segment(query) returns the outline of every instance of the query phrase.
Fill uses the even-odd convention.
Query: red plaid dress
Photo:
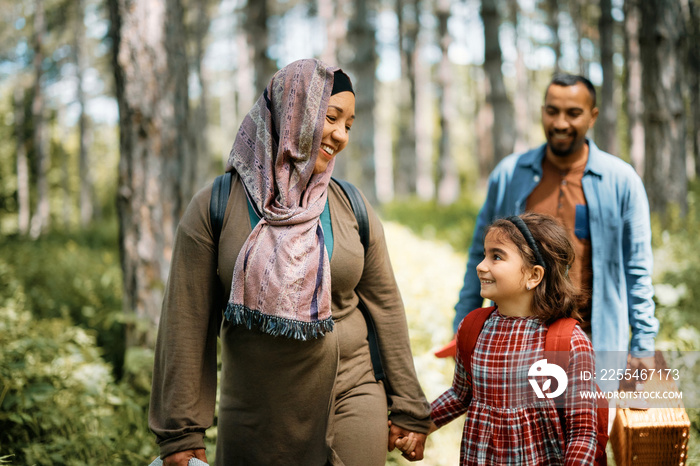
[[[594,372],[595,362],[591,342],[577,325],[572,337],[568,374],[569,386],[562,396],[566,422],[566,437],[562,427],[554,400],[549,398],[538,399],[528,379],[528,370],[533,363],[545,358],[544,347],[547,327],[534,317],[504,317],[496,310],[487,319],[477,341],[471,360],[473,394],[466,384],[464,365],[458,350],[453,385],[432,403],[432,418],[438,428],[466,412],[460,455],[462,465],[588,465],[593,464],[596,444],[596,417],[594,401],[581,398],[579,389],[595,390],[594,382],[581,382],[580,371]],[[457,336],[459,349],[460,330]]]

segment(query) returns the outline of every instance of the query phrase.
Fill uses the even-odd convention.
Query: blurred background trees
[[[700,168],[700,0],[217,0],[0,0],[0,284],[5,299],[41,318],[64,319],[66,324],[92,329],[117,382],[139,379],[141,356],[152,348],[176,225],[191,196],[222,171],[240,122],[276,70],[298,58],[317,57],[340,66],[352,77],[357,96],[357,118],[347,150],[338,158],[335,175],[354,182],[387,218],[396,219],[422,233],[449,240],[458,251],[465,251],[488,173],[503,156],[544,142],[538,117],[545,87],[554,72],[584,74],[597,86],[600,116],[592,137],[600,147],[630,161],[644,179],[657,224],[656,248],[665,248],[660,239],[694,221],[693,191]],[[67,244],[79,244],[73,255],[100,265],[56,260]],[[52,265],[43,269],[23,266],[21,262]],[[21,313],[7,321],[16,323],[27,319]]]

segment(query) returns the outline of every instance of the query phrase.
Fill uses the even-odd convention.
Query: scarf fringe
[[[266,315],[256,310],[251,309],[241,304],[228,303],[227,307],[224,313],[226,319],[236,325],[244,325],[248,330],[256,329],[273,336],[281,336],[297,340],[305,341],[311,339],[315,339],[324,336],[325,332],[329,332],[333,330],[334,324],[332,317],[318,322],[305,322],[292,320],[275,316]]]

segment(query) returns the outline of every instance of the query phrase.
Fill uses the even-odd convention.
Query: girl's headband
[[[521,233],[530,247],[533,251],[536,259],[536,263],[546,269],[545,263],[534,238],[531,232],[525,223],[520,217],[516,216],[511,216],[504,219],[509,221],[515,225]]]

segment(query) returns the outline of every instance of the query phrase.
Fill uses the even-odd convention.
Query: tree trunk
[[[254,100],[262,93],[272,76],[276,72],[276,67],[272,61],[268,57],[267,52],[269,45],[269,37],[267,24],[268,14],[267,0],[247,0],[245,11],[245,21],[244,26],[247,36],[247,42],[252,54],[252,60],[255,72],[254,79],[254,84],[257,94]]]
[[[600,111],[595,129],[595,141],[597,146],[604,150],[613,154],[617,154],[617,106],[615,102],[615,66],[613,62],[614,47],[613,42],[615,24],[612,15],[612,0],[600,0],[600,18],[598,24],[598,29],[600,33],[600,64],[603,71],[603,83],[600,88],[600,94],[598,100],[598,107]]]
[[[555,54],[554,73],[557,74],[560,72],[560,62],[562,53],[561,50],[561,41],[559,37],[559,9],[558,0],[546,0],[547,22],[552,35],[552,48]],[[512,3],[517,4],[517,0]]]
[[[375,162],[377,197],[378,203],[386,203],[395,199],[393,143],[392,138],[396,112],[394,105],[399,99],[397,87],[390,83],[378,86],[377,99],[375,107],[375,120],[376,124],[375,139]],[[337,163],[334,171],[338,168]]]
[[[256,88],[255,67],[253,60],[253,49],[248,44],[248,37],[244,30],[244,15],[239,13],[237,16],[238,26],[237,31],[231,31],[235,38],[235,47],[237,51],[237,66],[234,85],[235,93],[236,123],[232,135],[229,148],[228,146],[224,153],[224,162],[227,161],[230,149],[239,126],[245,116],[250,110],[258,98],[263,92],[267,84],[266,82],[261,88]]]
[[[440,44],[442,54],[438,72],[438,86],[441,91],[439,101],[440,116],[439,114],[440,129],[438,173],[438,202],[443,205],[447,205],[456,201],[459,195],[459,178],[457,172],[456,165],[451,153],[450,123],[456,120],[452,82],[453,71],[448,55],[448,49],[451,42],[451,38],[447,27],[450,14],[450,0],[437,0],[436,15],[438,19]]]
[[[688,98],[690,105],[688,132],[690,139],[690,149],[693,155],[692,159],[694,163],[694,177],[700,177],[700,14],[696,0],[683,0],[684,4],[684,12],[687,18],[686,23],[688,26],[687,72]]]
[[[479,76],[475,81],[473,100],[477,102],[476,107],[476,118],[475,122],[477,163],[479,172],[479,188],[485,187],[488,177],[494,166],[494,142],[492,128],[494,121],[494,115],[493,106],[489,103],[488,99],[483,99],[489,92],[489,86],[488,81],[484,76]]]
[[[582,76],[588,77],[589,73],[588,66],[588,62],[583,53],[583,47],[584,31],[586,19],[584,15],[585,11],[585,5],[582,0],[570,0],[570,13],[576,32],[577,48],[579,63],[579,69],[578,73]]]
[[[61,187],[63,199],[61,203],[61,218],[64,231],[70,230],[72,223],[73,212],[74,204],[70,180],[71,176],[72,162],[70,153],[65,148],[62,143],[59,143],[58,148],[54,149],[54,159],[60,164],[61,176]],[[63,126],[62,122],[66,122],[65,112],[65,108],[60,108],[57,113],[56,133],[63,134],[68,133],[68,128]],[[59,137],[55,138],[60,141]]]
[[[417,45],[418,29],[418,0],[396,0],[396,10],[398,26],[398,38],[401,61],[401,76],[399,84],[401,89],[398,102],[398,132],[401,136],[396,141],[396,151],[397,155],[395,177],[396,194],[401,198],[405,198],[416,193],[418,170],[417,125],[418,111],[417,113],[416,87]]]
[[[492,127],[492,135],[494,151],[494,158],[491,168],[495,167],[495,164],[513,151],[515,130],[513,112],[513,107],[507,95],[502,73],[502,56],[499,38],[499,30],[501,22],[496,0],[482,0],[481,9],[481,14],[484,27],[485,49],[484,69],[488,79],[489,87],[487,99],[493,109],[494,115]]]
[[[652,212],[664,213],[669,205],[678,205],[683,215],[687,210],[687,185],[684,104],[682,92],[683,66],[685,59],[683,55],[684,24],[678,0],[640,1],[641,27],[639,31],[642,65],[645,136],[645,183]]]
[[[14,119],[15,129],[17,161],[18,225],[18,231],[20,235],[25,236],[29,233],[30,221],[30,203],[29,170],[25,133],[26,128],[25,95],[25,89],[18,83],[15,88],[14,93],[14,107],[15,115]]]
[[[531,125],[532,119],[530,115],[528,70],[525,64],[524,50],[526,49],[526,36],[522,33],[519,20],[520,10],[517,0],[510,0],[510,10],[511,18],[516,34],[515,38],[516,42],[517,56],[515,65],[516,79],[516,86],[514,98],[514,110],[516,135],[514,143],[514,152],[520,152],[525,151],[530,146],[528,136],[531,132]],[[560,50],[554,52],[560,54]],[[559,69],[557,65],[555,72]],[[557,31],[558,27],[552,31]]]
[[[617,154],[617,106],[615,102],[615,87],[616,79],[613,60],[614,50],[614,23],[612,15],[612,0],[600,0],[600,7],[601,13],[599,22],[601,66],[603,73],[603,80],[598,101],[600,112],[595,129],[596,144],[602,149],[613,154]]]
[[[34,51],[34,87],[32,107],[33,130],[33,146],[36,164],[37,180],[37,207],[31,221],[30,236],[35,239],[48,229],[50,220],[48,174],[50,166],[50,156],[48,152],[48,133],[44,113],[44,93],[42,82],[43,71],[42,66],[44,58],[43,42],[46,29],[44,13],[43,0],[36,0],[35,7],[33,45]]]
[[[189,9],[194,15],[189,28],[189,34],[193,50],[190,68],[197,79],[199,86],[198,104],[191,112],[190,136],[192,143],[195,163],[191,175],[191,181],[196,190],[202,187],[209,181],[212,162],[208,141],[208,120],[209,116],[208,105],[208,89],[207,80],[202,68],[202,64],[206,50],[205,40],[210,24],[209,1],[200,0],[188,5]]]
[[[421,200],[434,199],[435,185],[433,171],[433,162],[435,119],[434,105],[436,100],[433,91],[432,66],[427,62],[418,58],[420,51],[425,49],[422,44],[422,39],[419,38],[414,56],[414,90],[415,94],[413,115],[415,140],[415,165],[416,169],[415,192]]]
[[[642,68],[640,51],[639,36],[641,18],[638,4],[640,0],[626,0],[624,5],[625,55],[626,70],[625,77],[625,106],[628,120],[627,143],[629,150],[629,159],[640,176],[644,177],[644,161],[645,141],[643,115],[642,84]]]
[[[94,190],[88,154],[88,150],[90,134],[88,124],[88,119],[85,109],[85,94],[83,88],[83,78],[86,67],[85,60],[85,38],[84,15],[84,0],[76,0],[76,13],[74,35],[74,61],[76,65],[76,98],[79,108],[78,128],[79,132],[79,173],[80,185],[79,198],[80,224],[82,228],[87,227],[92,221],[94,213]]]
[[[420,51],[425,49],[420,33],[420,5],[417,0],[413,0],[413,8],[417,15],[413,27],[409,29],[410,41],[414,44],[413,57],[413,70],[410,88],[412,95],[413,106],[410,110],[413,122],[414,145],[416,164],[415,192],[421,200],[429,200],[435,198],[435,182],[433,172],[433,140],[435,113],[433,109],[435,100],[431,91],[433,81],[430,64],[419,58]]]
[[[326,35],[326,46],[321,55],[321,59],[326,63],[332,65],[338,65],[338,50],[339,44],[347,34],[347,23],[342,11],[334,0],[317,0],[317,7],[319,16],[325,25]]]
[[[192,158],[188,145],[188,70],[184,44],[183,12],[179,0],[109,0],[114,52],[114,69],[120,116],[120,157],[117,201],[120,229],[120,241],[124,288],[124,312],[134,317],[127,325],[127,348],[153,345],[168,271],[176,226],[191,195],[191,186],[184,186],[181,176]]]
[[[346,149],[347,176],[349,180],[358,185],[371,203],[376,203],[376,179],[374,157],[374,118],[376,55],[376,42],[375,33],[369,13],[377,10],[373,0],[357,0],[354,4],[355,10],[349,25],[347,43],[354,47],[353,58],[347,70],[352,80],[356,96],[356,118],[353,128],[350,143]]]

